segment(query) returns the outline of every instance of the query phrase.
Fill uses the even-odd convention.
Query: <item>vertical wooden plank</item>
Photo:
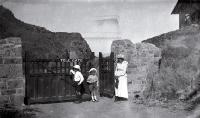
[[[49,97],[53,97],[54,95],[54,90],[55,88],[53,86],[54,82],[53,84],[53,79],[55,78],[51,77],[50,80],[50,87],[49,85],[50,89],[50,92]]]
[[[29,59],[28,54],[26,51],[24,57],[25,55],[25,69],[24,67],[25,71],[25,104],[29,105],[30,103],[29,104],[29,99],[31,95],[29,94],[31,94],[30,89],[30,84],[29,86],[30,81],[29,83],[30,77],[30,63],[27,61],[29,61],[28,57]]]
[[[67,81],[66,79],[67,82],[67,86],[66,84],[67,87],[68,95],[71,96],[74,94],[72,83],[73,76],[71,74],[69,77],[68,75]],[[71,73],[70,72],[70,68],[71,70],[72,64],[70,60],[67,64],[67,68],[68,68],[67,74]]]
[[[110,59],[110,66],[111,76],[114,83],[114,52],[111,52]]]
[[[60,68],[60,75],[61,81],[60,79],[60,84],[61,90],[60,88],[61,94],[60,96],[64,97],[65,95],[65,77],[63,73],[63,62],[60,61],[60,66],[59,64]]]
[[[64,63],[64,72],[63,76],[64,80],[64,87],[65,91],[64,92],[64,96],[68,95],[67,94],[67,88],[66,79],[67,75],[66,77],[67,74],[66,69],[67,65],[65,61]]]
[[[62,71],[63,69],[62,64],[63,64],[61,60],[60,62],[60,66],[59,64],[60,68],[59,66],[60,70],[60,74],[62,77]]]
[[[29,62],[32,66],[31,65],[32,69],[31,68],[33,74],[34,72],[35,74],[35,66],[34,62]]]
[[[35,77],[36,78],[32,77],[34,78],[30,78],[33,79],[34,83],[33,81],[34,93],[34,95],[35,101],[38,97],[38,79]]]
[[[103,85],[102,81],[103,83],[102,72],[102,54],[103,53],[99,52],[99,85],[100,83],[99,87],[100,86],[99,90],[101,97],[103,93]]]
[[[53,78],[52,79],[52,95],[50,96],[56,97],[57,95],[57,78],[55,77]]]
[[[56,61],[56,73],[58,73],[58,63],[56,59],[55,63]]]
[[[46,97],[50,97],[50,90],[51,92],[50,85],[52,84],[51,81],[52,76],[48,76],[50,75],[46,76],[43,80],[45,84],[46,82],[46,86],[44,90],[44,93],[47,93],[43,96]]]
[[[39,76],[40,81],[40,85],[39,83],[40,87],[41,95],[39,95],[43,98],[47,97],[49,92],[48,88],[49,82],[48,84],[49,80],[49,76],[43,73],[43,67],[45,62],[43,59],[40,63],[40,69],[41,69],[40,73],[42,74],[40,78]]]
[[[111,88],[112,86],[111,90],[113,93],[113,97],[114,95],[114,59],[115,61],[114,56],[114,52],[111,52],[110,59],[110,69],[111,73],[110,71],[111,84]]]
[[[41,84],[40,79],[39,77],[34,77],[35,81],[35,85],[36,91],[35,92],[36,98],[37,100],[40,96],[41,91],[42,92],[43,91],[39,89],[41,89],[40,86],[40,82]],[[39,61],[37,59],[36,63],[37,67],[37,74],[41,73],[40,72],[39,69],[40,69],[39,65]]]
[[[45,83],[43,83],[43,78],[41,77],[37,77],[35,78],[36,80],[36,84],[37,88],[36,86],[37,90],[37,93],[36,91],[37,95],[37,99],[40,98],[41,99],[42,98],[44,93],[43,92],[44,87],[43,89],[44,86],[45,88]]]
[[[45,71],[46,63],[44,60],[41,65],[42,67],[42,72],[44,75]]]
[[[38,75],[40,72],[40,68],[39,61],[37,61],[37,71]]]
[[[68,74],[67,73],[67,62],[64,62],[64,75]]]

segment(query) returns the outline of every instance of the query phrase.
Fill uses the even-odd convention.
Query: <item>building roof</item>
[[[195,11],[200,10],[200,0],[178,0],[178,1],[172,12],[172,14],[189,13],[193,13]]]

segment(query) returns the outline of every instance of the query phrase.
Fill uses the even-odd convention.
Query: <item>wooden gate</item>
[[[75,91],[72,85],[72,77],[70,74],[70,69],[76,64],[82,65],[81,66],[81,70],[86,79],[88,68],[87,63],[88,60],[84,59],[27,59],[26,57],[25,62],[25,75],[26,79],[25,100],[25,104],[40,103],[58,102],[61,101],[71,101],[76,99],[75,92]]]
[[[99,93],[100,91],[100,96],[102,96],[113,97],[114,95],[114,53],[111,53],[110,56],[106,57],[103,57],[102,53],[99,53],[99,74],[100,86]]]

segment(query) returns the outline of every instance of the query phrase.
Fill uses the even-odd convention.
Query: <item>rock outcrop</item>
[[[134,96],[137,94],[142,95],[144,90],[146,89],[147,83],[147,77],[148,73],[150,73],[157,72],[159,67],[158,66],[159,59],[161,58],[161,53],[160,49],[156,47],[152,44],[146,43],[140,43],[134,44],[129,40],[117,40],[112,42],[111,51],[115,53],[116,55],[119,54],[124,54],[126,58],[126,59],[129,63],[127,71],[128,75],[128,86],[129,96]]]
[[[144,41],[145,42],[153,43],[154,44],[162,49],[162,56],[160,69],[159,74],[159,78],[158,76],[157,81],[154,81],[154,86],[157,93],[159,93],[159,97],[172,98],[181,97],[179,96],[183,94],[188,91],[189,91],[195,87],[195,79],[200,79],[196,77],[197,73],[198,72],[196,71],[200,69],[200,37],[199,26],[189,26],[179,30],[160,35]]]
[[[69,55],[70,54],[65,52],[67,51],[69,52],[73,52],[79,57],[77,58],[82,58],[89,57],[91,50],[88,45],[86,41],[82,38],[81,34],[77,33],[72,33],[56,32],[52,32],[42,27],[37,26],[28,24],[21,21],[15,18],[14,14],[9,10],[5,8],[2,6],[0,6],[0,39],[2,39],[8,37],[19,37],[22,39],[23,55],[25,51],[28,52],[31,57],[38,58],[55,58],[60,57],[58,58],[63,58]]]

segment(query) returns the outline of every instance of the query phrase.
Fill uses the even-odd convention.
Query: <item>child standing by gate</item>
[[[72,68],[74,69],[69,71],[74,75],[73,81],[73,85],[75,88],[76,96],[78,99],[77,103],[81,103],[82,96],[81,93],[81,87],[82,89],[81,85],[84,80],[84,78],[81,72],[80,73],[81,70],[79,65],[76,65]]]
[[[98,102],[97,97],[97,91],[98,87],[97,89],[98,83],[97,70],[95,68],[91,68],[89,71],[90,75],[88,77],[87,82],[89,83],[89,87],[91,94],[92,102],[96,102],[94,101]]]

